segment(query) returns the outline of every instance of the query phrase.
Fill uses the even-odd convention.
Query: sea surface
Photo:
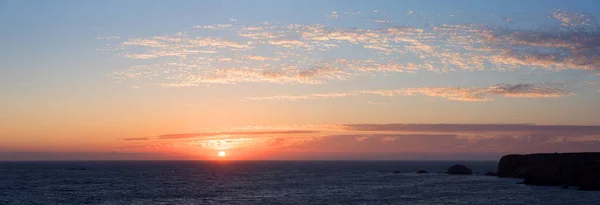
[[[600,204],[600,192],[577,191],[575,187],[566,190],[555,187],[528,186],[516,183],[521,180],[483,176],[484,172],[496,170],[497,162],[468,161],[464,162],[438,161],[230,161],[224,162],[202,161],[91,161],[89,162],[0,162],[0,204],[267,204],[408,204],[412,205],[429,204],[540,204],[548,205],[557,204]],[[465,164],[477,173],[472,176],[454,176],[445,174],[446,169],[453,164]],[[428,170],[430,174],[415,174],[418,169]]]

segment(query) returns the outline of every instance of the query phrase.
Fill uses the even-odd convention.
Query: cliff
[[[584,189],[597,190],[600,185],[600,152],[592,153],[556,153],[540,154],[518,155],[507,155],[502,157],[498,165],[497,173],[498,177],[507,177],[524,178],[524,183],[527,184],[551,186],[564,185],[580,186],[580,189]]]

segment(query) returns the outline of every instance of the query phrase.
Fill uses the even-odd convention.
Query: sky
[[[506,153],[579,152],[600,150],[600,14],[600,1],[503,0],[327,1],[141,1],[27,1],[0,0],[0,160],[455,160],[495,160]],[[227,152],[227,157],[218,157],[220,151]]]

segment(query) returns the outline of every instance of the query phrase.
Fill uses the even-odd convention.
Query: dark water
[[[583,192],[572,189],[564,190],[554,187],[539,187],[516,184],[519,180],[483,176],[479,174],[472,176],[451,176],[443,174],[447,168],[457,162],[366,161],[360,162],[327,161],[303,162],[288,161],[238,162],[162,161],[164,162],[0,162],[0,204],[416,204],[595,204],[600,204],[600,192]],[[458,162],[469,166],[473,171],[482,173],[495,170],[496,162]],[[431,174],[414,174],[417,169],[426,169]]]

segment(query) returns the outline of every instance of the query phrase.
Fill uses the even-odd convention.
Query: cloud
[[[298,95],[284,95],[265,97],[248,97],[245,99],[250,100],[300,100],[312,99],[325,98],[334,98],[352,96],[358,95],[355,93],[320,93],[318,94]]]
[[[175,57],[184,58],[190,55],[199,54],[201,53],[206,54],[213,54],[218,52],[214,50],[204,50],[184,49],[180,49],[182,50],[164,51],[155,51],[157,50],[146,52],[148,53],[126,53],[122,55],[126,58],[137,59],[152,59],[162,57]]]
[[[553,30],[517,30],[498,28],[491,28],[484,33],[485,39],[484,43],[496,53],[489,59],[492,63],[514,67],[525,66],[539,67],[544,69],[565,70],[575,69],[596,71],[600,71],[600,30],[596,28],[591,30],[568,30],[566,31],[557,29]]]
[[[158,83],[163,85],[188,86],[198,86],[198,83],[210,83],[215,82],[205,80],[190,82],[189,78],[200,79],[210,78],[215,73],[233,73],[240,72],[239,67],[257,67],[240,58],[251,56],[247,59],[266,61],[261,68],[254,69],[269,73],[280,73],[284,76],[292,72],[280,63],[276,65],[274,61],[283,61],[288,63],[287,67],[296,67],[299,72],[296,76],[302,78],[297,80],[272,80],[272,78],[263,78],[263,80],[241,80],[232,75],[232,79],[223,79],[218,82],[275,82],[279,83],[286,82],[315,84],[316,83],[325,83],[331,80],[347,80],[350,76],[359,75],[370,72],[394,72],[415,71],[414,64],[404,65],[393,63],[363,62],[359,69],[335,62],[315,62],[308,56],[289,49],[302,49],[311,55],[317,55],[317,52],[325,52],[330,49],[339,47],[343,44],[366,44],[362,47],[382,53],[389,53],[399,51],[399,49],[385,43],[391,40],[379,39],[385,35],[406,35],[421,31],[417,29],[400,27],[389,28],[373,31],[358,29],[332,29],[317,25],[290,25],[281,27],[265,24],[260,26],[247,26],[236,30],[238,36],[251,39],[245,42],[227,40],[217,37],[189,37],[185,35],[159,36],[129,39],[121,44],[127,51],[121,55],[127,58],[144,59],[154,59],[163,57],[180,58],[179,66],[168,66],[154,67],[150,72],[154,73],[152,80],[167,79],[178,80],[179,82]],[[257,45],[271,45],[284,50],[278,50],[267,58],[262,58],[257,55],[235,56],[222,57],[219,59],[230,59],[239,66],[235,67],[222,61],[214,61],[214,54],[219,54],[228,51],[253,50]],[[121,77],[126,78],[134,73],[140,73],[136,70],[126,70],[113,73]],[[325,79],[318,79],[323,73],[335,71],[338,75],[329,77]],[[411,40],[415,48],[424,47],[416,41]],[[141,52],[132,50],[136,47],[147,48]],[[192,76],[199,71],[205,75],[197,76]],[[220,26],[204,26],[201,28],[216,28]],[[325,69],[313,67],[323,67],[323,65],[329,67]],[[243,72],[250,72],[248,68]],[[320,75],[314,75],[310,73],[317,73]],[[202,68],[213,68],[203,70]]]
[[[148,38],[137,38],[129,39],[121,44],[124,46],[135,46],[159,49],[166,52],[169,51],[177,51],[182,49],[205,48],[224,49],[222,48],[235,49],[248,49],[252,47],[247,43],[237,42],[220,38],[206,37],[199,37],[193,38],[183,37],[177,36],[156,36]]]
[[[333,19],[338,19],[339,17],[339,12],[335,11],[333,11],[329,14],[325,16],[328,18]]]
[[[556,20],[560,21],[562,26],[571,27],[577,27],[586,26],[592,24],[596,24],[598,23],[594,16],[590,14],[584,13],[576,13],[563,10],[559,9],[555,9],[552,14],[552,15]]]
[[[94,39],[101,40],[118,40],[121,38],[118,36],[99,36],[101,37],[97,37]]]
[[[509,84],[502,84],[491,86],[488,90],[489,93],[503,95],[509,97],[524,97],[528,98],[547,97],[561,97],[571,95],[575,94],[574,93],[565,89],[559,84],[555,85],[535,84],[526,84],[522,83],[520,84],[511,85]]]
[[[276,129],[258,131],[254,131],[245,129],[247,130],[231,131],[210,132],[171,134],[160,135],[148,139],[153,141],[150,141],[146,144],[138,144],[128,149],[136,149],[147,150],[157,148],[165,149],[167,148],[179,151],[186,152],[185,150],[195,150],[191,152],[196,152],[203,149],[208,150],[234,150],[238,151],[248,149],[250,155],[252,151],[263,150],[268,150],[272,151],[276,149],[280,149],[292,146],[295,146],[322,139],[318,134],[323,131],[317,130],[274,130]]]
[[[348,74],[341,71],[330,68],[325,65],[325,66],[306,69],[301,69],[293,67],[289,67],[285,69],[253,68],[246,67],[212,70],[203,72],[199,75],[188,75],[177,83],[164,84],[171,86],[177,86],[181,85],[186,86],[198,86],[204,84],[226,84],[247,83],[251,82],[256,83],[261,82],[285,84],[292,84],[296,83],[309,84],[320,84],[328,80],[343,80],[349,77]]]
[[[386,20],[375,20],[372,22],[386,24],[392,23],[392,21]]]
[[[194,152],[205,150],[229,150],[233,153],[240,152],[250,155],[259,152],[267,151],[279,156],[292,152],[303,153],[302,156],[312,153],[348,153],[345,157],[350,160],[365,157],[372,159],[382,159],[378,153],[394,154],[396,157],[415,154],[442,153],[451,159],[463,153],[470,153],[471,157],[481,156],[487,153],[495,153],[499,156],[510,153],[553,152],[569,152],[592,151],[600,149],[600,126],[550,125],[520,124],[347,124],[343,125],[293,125],[268,127],[258,126],[224,129],[220,132],[209,132],[174,134],[155,136],[152,141],[135,143],[141,151],[158,148],[163,149],[184,150],[188,149]],[[412,159],[420,159],[418,155],[414,155]],[[159,144],[165,142],[170,144]],[[312,130],[302,130],[308,128]]]
[[[390,103],[386,102],[381,102],[369,101],[366,103],[373,105],[386,105]]]
[[[264,61],[270,60],[272,59],[267,57],[256,55],[250,55],[252,56],[248,56],[247,59],[251,60]]]
[[[400,90],[396,90],[396,92],[399,91],[405,95],[411,96],[417,94],[428,96],[445,98],[450,100],[465,101],[476,101],[474,102],[483,101],[489,101],[489,98],[484,97],[481,89],[473,88],[447,87],[441,88],[412,88]],[[389,94],[395,95],[393,91],[366,91],[367,93],[374,94],[385,95],[389,96]]]
[[[273,40],[268,42],[270,43],[268,44],[275,45],[285,47],[292,47],[297,46],[302,47],[306,47],[308,44],[302,41],[298,40]]]
[[[0,161],[79,161],[102,160],[178,160],[183,160],[187,159],[189,160],[196,159],[189,156],[174,153],[154,152],[145,152],[125,151],[127,152],[120,151],[118,152],[113,152],[0,152]]]
[[[194,28],[210,29],[213,30],[220,30],[228,28],[232,26],[232,24],[215,24],[211,25],[202,25],[194,26]]]
[[[145,84],[156,85],[174,85],[171,87],[200,86],[204,84],[227,83],[251,83],[255,82],[278,83],[324,84],[334,81],[350,80],[356,77],[367,77],[384,74],[427,72],[447,72],[485,70],[494,71],[509,71],[521,69],[542,69],[549,72],[569,70],[600,71],[600,29],[594,16],[590,14],[574,13],[562,10],[553,10],[550,15],[554,24],[544,27],[533,27],[529,28],[478,24],[433,24],[425,26],[401,26],[389,21],[370,18],[364,21],[373,24],[362,28],[312,24],[299,24],[261,23],[255,25],[221,24],[200,25],[195,27],[220,31],[199,34],[192,32],[179,32],[169,35],[123,39],[116,50],[121,57],[135,59],[142,65],[148,66],[149,70],[127,69],[114,72],[113,75],[124,80],[153,81]],[[412,92],[414,94],[443,97],[448,99],[472,101],[485,101],[488,99],[470,95],[479,90],[443,88],[429,89],[423,88]],[[331,16],[339,16],[339,12],[331,12]],[[535,94],[520,93],[521,97]],[[221,61],[217,59],[232,59],[229,61]],[[556,97],[562,94],[548,94]],[[252,76],[245,80],[244,75]],[[328,67],[314,69],[324,65]],[[408,11],[408,16],[414,12]]]
[[[263,43],[267,42],[265,40],[280,38],[286,37],[285,36],[285,35],[280,33],[275,30],[271,29],[271,27],[263,26],[245,26],[247,27],[243,27],[237,31],[236,35],[254,40],[260,41],[256,43]]]
[[[127,141],[145,141],[150,139],[146,137],[140,137],[138,138],[125,138],[122,140]]]
[[[343,14],[354,15],[360,15],[364,13],[360,11],[347,11],[342,13],[345,13]]]
[[[592,85],[599,85],[600,83],[600,81],[589,81],[584,83],[587,83],[585,84]]]
[[[560,152],[572,152],[593,151],[600,148],[600,136],[590,137],[584,141],[578,141],[581,137],[573,135],[568,137],[558,138],[553,135],[514,135],[468,136],[453,134],[352,134],[348,135],[331,135],[319,140],[295,146],[296,150],[309,150],[312,152],[321,152],[325,151],[334,152],[352,152],[365,155],[379,153],[393,153],[397,155],[403,155],[406,153],[443,153],[448,156],[452,156],[458,153],[472,153],[471,158],[486,153],[498,153],[499,157],[504,154],[513,153]],[[374,157],[371,159],[382,159],[379,157]],[[419,157],[415,157],[412,159],[419,159]]]
[[[412,152],[451,152],[467,143],[466,139],[460,139],[457,135],[447,134],[342,134],[338,135],[330,135],[319,141],[315,141],[300,146],[317,151],[327,150],[339,152],[353,150],[360,153],[387,152],[399,153]]]
[[[174,134],[170,134],[160,135],[153,138],[141,137],[143,138],[126,138],[122,140],[129,141],[147,140],[154,139],[186,139],[202,137],[210,137],[226,135],[240,135],[244,136],[263,135],[283,135],[306,134],[312,134],[322,132],[318,130],[271,130],[267,131],[241,131],[219,132],[212,132],[192,133]]]
[[[361,134],[345,136],[354,139],[361,139],[358,143],[370,143],[379,150],[385,150],[397,152],[429,152],[433,150],[447,153],[462,152],[481,152],[516,153],[549,152],[570,152],[593,151],[600,148],[600,126],[551,125],[519,124],[348,124],[344,129],[354,132],[369,132]],[[407,151],[406,147],[416,149]]]
[[[445,98],[449,100],[478,102],[491,101],[493,95],[498,95],[506,97],[523,98],[537,98],[560,97],[573,95],[574,93],[564,88],[562,84],[551,83],[539,84],[530,84],[522,83],[520,84],[500,84],[487,87],[475,87],[471,88],[453,87],[428,87],[414,88],[379,90],[363,90],[347,92],[312,94],[298,95],[281,95],[266,97],[247,97],[246,100],[301,100],[325,98],[329,98],[344,97],[360,95],[375,95],[391,97],[400,95],[405,96],[409,96],[420,95]]]
[[[343,125],[342,129],[353,131],[362,131],[377,132],[388,131],[414,133],[451,133],[459,135],[462,134],[492,134],[490,133],[506,135],[510,134],[537,135],[568,136],[573,135],[577,136],[584,135],[600,135],[600,126],[587,126],[565,125],[546,125],[524,124],[349,124]]]
[[[356,135],[355,140],[359,142],[363,141],[370,138],[368,137],[370,136],[357,136]]]

